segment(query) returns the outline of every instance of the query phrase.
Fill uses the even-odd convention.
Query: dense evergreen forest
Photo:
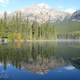
[[[4,12],[4,16],[3,14],[2,18],[0,18],[0,38],[8,38],[8,40],[48,40],[63,39],[80,39],[80,22],[68,20],[64,20],[63,22],[59,22],[58,24],[58,22],[54,23],[49,21],[49,20],[45,22],[44,21],[39,23],[40,22],[37,22],[36,16],[34,20],[31,20],[28,16],[26,17],[25,18],[21,12],[17,12],[13,14],[8,15],[7,12]]]
[[[14,39],[21,40],[45,40],[50,39],[50,40],[55,38],[55,31],[53,23],[51,23],[48,21],[44,22],[46,23],[41,22],[43,23],[39,23],[35,20],[31,21],[33,20],[31,20],[27,17],[28,18],[23,18],[22,14],[20,13],[22,12],[17,12],[17,13],[10,17],[7,15],[7,12],[4,12],[4,14],[2,18],[0,20],[0,37],[3,38],[1,37],[6,37],[10,40],[16,40]]]

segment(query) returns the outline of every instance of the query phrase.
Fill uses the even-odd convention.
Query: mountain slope
[[[39,22],[51,21],[54,22],[58,21],[62,21],[66,18],[64,17],[70,16],[70,14],[65,12],[60,11],[50,7],[46,4],[42,4],[44,3],[40,4],[36,4],[31,6],[32,7],[25,8],[20,10],[24,16],[24,17],[28,17],[32,20],[36,20],[35,19]]]
[[[80,10],[77,10],[77,11],[73,13],[71,17],[72,21],[80,21]]]
[[[67,18],[67,17],[71,16],[71,14],[58,10],[54,8],[51,8],[49,5],[42,3],[38,4],[35,4],[29,7],[18,10],[16,10],[16,11],[9,14],[8,12],[8,16],[10,16],[10,17],[16,14],[16,13],[20,13],[21,11],[22,16],[24,19],[28,17],[30,20],[36,20],[38,22],[42,22],[40,23],[48,21],[55,22],[60,22]],[[2,15],[1,14],[1,16],[2,16]]]

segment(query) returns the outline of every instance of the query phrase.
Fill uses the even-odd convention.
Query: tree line
[[[55,29],[54,24],[48,21],[47,20],[44,24],[44,20],[42,23],[40,23],[35,20],[30,20],[28,16],[24,18],[22,13],[21,12],[17,12],[13,14],[8,16],[6,11],[5,13],[4,11],[4,14],[2,18],[0,18],[0,37],[6,37],[12,40],[16,39],[21,40],[19,39],[34,40],[45,40],[49,39],[47,40],[51,39],[50,40],[55,38]]]

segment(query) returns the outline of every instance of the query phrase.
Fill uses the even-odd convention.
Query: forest
[[[49,22],[50,21],[46,21],[44,24],[44,22],[40,23],[35,20],[30,20],[28,17],[24,18],[21,12],[17,12],[14,14],[10,16],[7,15],[7,12],[4,12],[4,14],[2,18],[0,18],[0,38],[8,38],[8,40],[50,40],[55,39],[55,31],[54,24]]]

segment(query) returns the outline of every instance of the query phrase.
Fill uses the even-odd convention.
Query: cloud
[[[8,0],[0,0],[0,4],[8,3],[10,1]]]
[[[0,0],[0,6],[2,7],[6,7],[6,6],[9,2],[9,0]]]
[[[63,11],[66,12],[71,13],[71,14],[75,12],[76,10],[77,9],[70,7],[72,8],[67,8],[65,9],[62,5],[61,7],[59,4],[58,9]]]
[[[66,9],[65,12],[72,13],[73,13],[77,10],[76,9],[68,8],[70,9]]]
[[[70,66],[63,67],[65,68],[63,69],[70,70],[74,70],[75,68],[76,67],[70,65]]]

